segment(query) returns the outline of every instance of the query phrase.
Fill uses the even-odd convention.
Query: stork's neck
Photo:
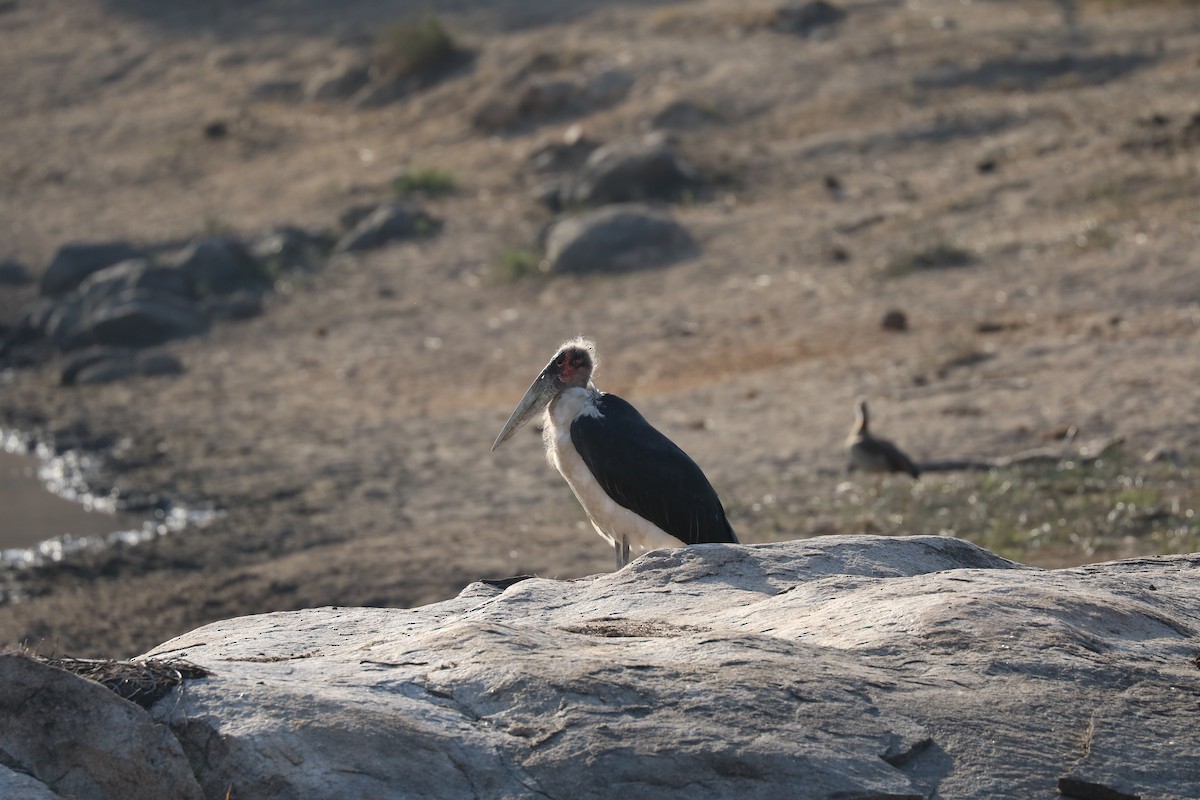
[[[595,406],[595,399],[599,397],[601,393],[590,383],[585,387],[573,387],[565,389],[554,397],[547,406],[546,412],[548,427],[569,427],[572,421],[581,414],[590,415],[598,415],[599,413]]]
[[[571,424],[579,416],[602,416],[596,405],[596,401],[602,394],[589,383],[587,387],[572,387],[564,390],[555,396],[546,407],[543,431],[543,439],[550,462],[557,468],[556,448],[569,445]]]

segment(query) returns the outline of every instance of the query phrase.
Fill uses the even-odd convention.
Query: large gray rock
[[[803,36],[808,36],[831,25],[839,23],[845,19],[846,12],[825,0],[790,0],[777,8],[771,26],[776,31]]]
[[[82,281],[74,290],[59,298],[46,300],[30,308],[22,323],[22,331],[30,332],[26,338],[33,338],[34,334],[44,336],[60,350],[70,351],[93,345],[107,345],[125,347],[145,347],[159,344],[170,339],[194,335],[207,330],[208,321],[193,301],[191,281],[180,269],[156,266],[141,258],[121,262],[93,273]]]
[[[65,386],[78,385],[90,385],[114,382],[137,376],[151,377],[177,375],[184,373],[184,365],[174,354],[158,351],[140,351],[119,347],[92,347],[74,353],[66,359],[60,374],[60,383]]]
[[[66,800],[63,796],[51,790],[43,783],[33,776],[8,768],[0,763],[0,796],[9,800]]]
[[[320,267],[332,244],[325,236],[310,233],[304,230],[289,226],[283,226],[268,231],[250,242],[249,253],[259,263],[266,274],[273,278],[286,273],[299,271],[308,272],[314,271]]]
[[[7,800],[32,800],[60,797],[82,800],[200,800],[203,796],[177,740],[141,708],[100,685],[22,655],[0,653],[0,755],[6,768],[0,775],[0,795]]]
[[[91,343],[122,347],[149,347],[177,338],[184,338],[206,332],[209,322],[192,302],[174,296],[139,289],[123,292],[87,312],[79,323],[79,329],[87,333]]]
[[[195,295],[200,296],[225,294],[248,289],[266,290],[271,287],[272,282],[262,265],[239,240],[228,236],[216,236],[199,240],[191,244],[180,257],[176,266],[188,279]]]
[[[614,105],[624,99],[636,82],[631,74],[621,69],[605,68],[592,72],[576,70],[544,70],[528,64],[508,79],[498,84],[472,111],[472,122],[477,127],[490,132],[540,124],[565,117],[576,116]]]
[[[396,240],[425,235],[436,231],[441,224],[414,203],[396,201],[383,204],[358,222],[335,246],[335,252],[354,252],[378,248]]]
[[[117,263],[140,257],[141,253],[131,245],[125,242],[106,243],[71,243],[61,247],[41,276],[40,290],[43,295],[56,296],[73,290],[87,277],[93,273]]]
[[[551,227],[546,236],[546,252],[551,271],[558,273],[585,273],[603,271],[621,271],[662,265],[695,252],[696,244],[690,234],[666,211],[639,204],[617,204],[560,220]]]
[[[583,205],[593,205],[655,199],[668,200],[678,197],[683,190],[696,183],[697,177],[693,169],[684,161],[673,153],[667,145],[656,137],[645,140],[621,141],[603,145],[590,154],[576,178],[568,201]]]
[[[197,305],[198,311],[210,320],[244,320],[256,317],[263,313],[263,299],[261,294],[248,291],[243,291],[225,295],[205,297]]]
[[[216,673],[155,705],[152,712],[175,730],[207,796],[221,796],[231,784],[241,796],[260,798],[660,798],[1045,798],[1095,798],[1194,799],[1200,782],[1200,731],[1194,723],[1199,693],[1200,604],[1195,587],[1200,555],[1153,558],[1053,571],[1023,568],[960,540],[942,537],[885,538],[861,536],[750,546],[713,545],[650,553],[619,572],[572,581],[531,578],[508,585],[471,584],[455,599],[417,609],[323,608],[227,620],[181,636],[152,651],[197,662]]]
[[[24,265],[12,259],[0,261],[0,285],[6,285],[15,286],[24,285],[32,282],[32,278]]]
[[[143,257],[118,263],[93,273],[80,283],[76,290],[78,297],[86,306],[93,307],[121,293],[137,289],[188,298],[192,295],[189,280],[183,271],[176,268],[159,267]]]

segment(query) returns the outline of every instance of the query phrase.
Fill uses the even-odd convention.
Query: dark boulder
[[[332,245],[331,240],[325,236],[312,234],[299,228],[285,226],[268,231],[250,242],[249,253],[260,265],[266,275],[273,278],[288,272],[311,272],[319,268]]]
[[[191,297],[191,287],[186,274],[177,268],[159,267],[142,257],[116,264],[94,273],[80,283],[75,293],[85,306],[94,307],[107,299],[127,291],[138,289],[186,298]]]
[[[60,383],[64,386],[98,384],[118,381],[133,376],[138,372],[133,350],[125,348],[109,348],[91,347],[72,354],[65,363],[60,374]]]
[[[846,12],[825,0],[805,0],[797,2],[788,2],[776,9],[771,28],[779,32],[803,36],[810,35],[822,28],[841,22],[846,16]]]
[[[588,139],[581,135],[542,142],[537,145],[529,155],[529,164],[535,172],[542,173],[571,172],[579,169],[593,152],[599,147],[599,143]],[[573,125],[573,130],[579,129]]]
[[[198,311],[211,321],[224,320],[244,320],[253,318],[262,314],[263,310],[263,299],[261,294],[247,291],[242,291],[226,295],[206,297],[200,300],[197,305]]]
[[[96,308],[90,310],[80,321],[79,330],[97,344],[133,347],[144,347],[156,345],[174,338],[182,338],[199,334],[207,330],[208,322],[192,302],[174,296],[135,289],[116,296]]]
[[[32,282],[32,278],[24,265],[13,260],[0,261],[0,285],[21,286]]]
[[[544,71],[527,65],[507,80],[501,82],[472,111],[472,123],[484,131],[500,131],[535,125],[566,117],[577,116],[614,105],[624,99],[634,84],[634,77],[623,69],[603,69],[593,72],[573,70]]]
[[[92,347],[73,353],[66,361],[60,375],[60,383],[65,386],[92,385],[115,382],[138,376],[165,376],[182,374],[184,370],[182,363],[175,355],[159,351],[146,352],[122,347]]]
[[[61,247],[41,276],[40,290],[43,295],[56,296],[64,294],[75,288],[89,275],[117,263],[140,257],[141,253],[126,241],[106,243],[71,243]]]
[[[87,346],[93,342],[89,332],[82,328],[82,322],[85,315],[85,309],[77,297],[70,296],[51,306],[41,321],[43,335],[57,348],[67,351]]]
[[[125,800],[201,800],[204,796],[179,741],[167,727],[157,724],[146,711],[105,686],[23,654],[12,652],[0,654],[0,749],[3,756],[0,795],[8,800],[33,800],[43,798],[121,798]],[[129,683],[141,682],[144,670],[130,670]],[[104,662],[95,662],[97,673]]]
[[[353,252],[379,248],[395,240],[430,234],[440,228],[440,223],[415,204],[397,201],[383,204],[361,221],[339,241],[334,248],[335,252]]]
[[[551,273],[584,273],[604,271],[623,271],[661,265],[695,253],[697,246],[690,234],[666,211],[639,204],[618,204],[561,220],[552,226],[546,235],[546,251]]]
[[[176,266],[188,279],[195,295],[225,294],[244,289],[267,290],[273,283],[263,266],[239,240],[226,236],[217,236],[196,241],[184,252]]]
[[[669,200],[677,198],[683,190],[695,184],[697,180],[694,170],[662,141],[653,139],[615,142],[599,147],[591,154],[578,174],[570,191],[570,201],[581,205],[595,205],[652,199]]]

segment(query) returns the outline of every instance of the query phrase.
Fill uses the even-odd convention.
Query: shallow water
[[[8,452],[0,446],[0,552],[34,547],[41,542],[65,535],[73,537],[103,537],[114,532],[142,529],[144,521],[140,516],[128,514],[114,514],[95,508],[93,504],[65,499],[49,491],[38,477],[42,463],[36,456],[18,452]]]

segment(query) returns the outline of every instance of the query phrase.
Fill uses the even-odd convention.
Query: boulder
[[[661,265],[693,253],[697,247],[690,234],[666,211],[639,204],[618,204],[564,219],[551,226],[546,237],[546,252],[551,271],[559,273],[584,273],[600,271],[620,271]]]
[[[525,66],[514,76],[494,87],[472,112],[472,123],[484,131],[497,131],[541,124],[564,117],[577,116],[614,105],[624,99],[634,84],[634,77],[624,70],[609,68],[592,72],[572,70],[544,71],[537,67]]]
[[[147,259],[139,258],[118,263],[93,273],[81,282],[75,291],[78,298],[85,306],[94,307],[111,298],[128,291],[141,290],[172,295],[182,298],[191,298],[191,287],[187,275],[180,269],[156,266]]]
[[[137,373],[137,369],[133,350],[126,348],[113,348],[91,347],[74,352],[67,358],[60,374],[60,383],[64,386],[103,383],[124,379]]]
[[[204,797],[177,740],[166,727],[157,725],[143,709],[98,684],[19,654],[0,654],[0,749],[5,767],[0,768],[0,796],[13,800],[66,797],[82,800],[152,800],[200,800]]]
[[[563,209],[563,193],[564,187],[562,181],[555,179],[549,179],[540,182],[535,186],[531,194],[534,200],[552,213],[560,213]]]
[[[581,136],[568,139],[563,138],[544,141],[537,144],[528,157],[529,163],[535,172],[544,173],[572,172],[581,168],[591,154],[599,147],[599,143]]]
[[[43,335],[56,347],[64,351],[68,351],[89,345],[94,341],[89,332],[82,327],[85,310],[81,301],[75,295],[70,295],[51,305],[44,315],[40,315]]]
[[[393,241],[432,233],[440,227],[440,223],[414,203],[397,201],[383,204],[357,223],[335,246],[335,252],[353,252],[379,248]]]
[[[155,266],[143,258],[124,261],[95,272],[86,278],[72,291],[57,299],[47,299],[29,309],[20,324],[24,338],[30,340],[44,336],[59,350],[70,351],[96,344],[135,347],[153,346],[169,339],[193,335],[207,330],[207,320],[198,312],[192,297],[192,282],[180,269]]]
[[[1059,570],[1028,569],[952,537],[839,536],[755,546],[710,545],[651,552],[618,572],[569,581],[532,578],[474,583],[454,599],[417,609],[327,608],[265,614],[210,624],[163,644],[150,653],[187,659],[215,673],[152,706],[154,716],[172,726],[208,797],[221,797],[230,785],[241,796],[260,798],[624,797],[961,799],[1011,798],[1193,798],[1200,783],[1200,731],[1193,722],[1200,688],[1195,654],[1200,643],[1199,554],[1151,558]]]
[[[249,253],[261,266],[267,276],[275,277],[288,272],[313,272],[320,267],[333,242],[321,235],[315,235],[301,229],[289,226],[283,226],[266,232],[252,241],[249,246]]]
[[[64,294],[74,289],[87,277],[93,273],[120,262],[140,257],[141,253],[126,241],[105,243],[70,243],[60,248],[41,276],[40,290],[43,295],[56,296]]]
[[[174,354],[158,351],[141,351],[120,347],[92,347],[72,353],[67,359],[60,374],[60,383],[65,386],[102,384],[123,380],[136,376],[166,376],[182,374],[185,370],[182,363]]]
[[[808,36],[819,30],[840,22],[846,18],[846,12],[825,0],[792,0],[776,9],[771,27],[779,32],[803,36]]]
[[[570,201],[582,205],[595,205],[653,199],[669,200],[677,198],[682,191],[698,182],[693,169],[683,160],[674,154],[664,142],[656,137],[644,140],[627,140],[606,144],[592,152],[577,175],[570,192]]]
[[[28,271],[23,264],[13,260],[4,260],[0,262],[0,285],[19,286],[25,285],[32,282],[32,278]]]
[[[187,277],[195,296],[227,294],[240,290],[268,290],[272,284],[271,278],[263,267],[240,241],[230,236],[217,236],[199,240],[190,245],[181,256],[176,266]]]
[[[63,796],[51,790],[43,783],[36,778],[22,772],[18,772],[0,764],[0,796],[9,800],[67,800]]]
[[[116,295],[97,307],[88,311],[79,322],[78,330],[92,342],[103,345],[127,347],[149,347],[176,338],[184,338],[205,332],[208,328],[208,321],[192,302],[170,295],[135,289]]]
[[[212,321],[225,320],[233,321],[250,319],[261,315],[263,311],[263,299],[261,293],[242,291],[226,295],[205,297],[197,303],[197,309],[203,316]]]
[[[53,298],[39,297],[23,307],[16,323],[9,335],[7,340],[10,345],[25,344],[43,338],[46,334],[46,325],[58,302]]]

